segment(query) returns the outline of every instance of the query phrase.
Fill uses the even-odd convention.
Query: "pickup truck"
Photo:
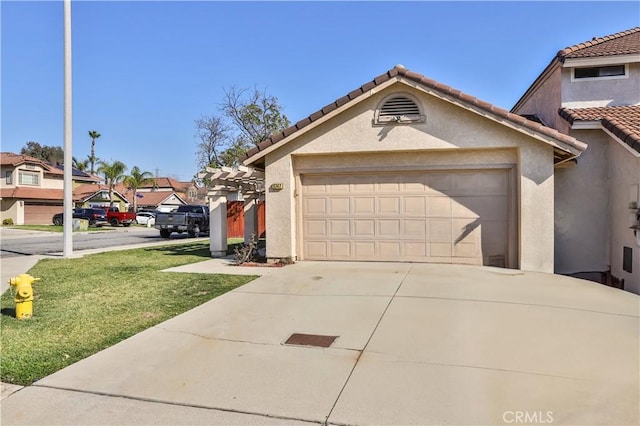
[[[136,212],[120,212],[118,207],[110,207],[105,209],[105,213],[107,217],[107,221],[113,226],[117,226],[121,224],[126,227],[130,226],[133,223],[135,223],[136,217]]]
[[[157,212],[155,220],[155,228],[159,229],[161,238],[169,238],[172,232],[176,232],[180,234],[187,231],[190,237],[198,237],[202,232],[209,233],[209,207],[204,205],[183,205],[178,207],[177,211],[171,212]]]

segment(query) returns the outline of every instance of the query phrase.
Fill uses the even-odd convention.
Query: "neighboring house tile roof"
[[[73,191],[73,201],[84,201],[90,198],[100,191],[109,191],[109,186],[100,184],[83,184],[76,187]],[[126,201],[126,198],[116,189],[114,189],[114,193],[118,195],[122,200]]]
[[[16,167],[20,165],[28,163],[40,165],[43,168],[45,173],[53,175],[63,176],[63,171],[39,159],[27,155],[17,154],[9,152],[2,152],[0,155],[0,165],[6,165]]]
[[[31,156],[6,152],[2,152],[0,155],[0,165],[6,165],[16,167],[20,165],[28,163],[37,164],[41,166],[46,174],[58,176],[62,177],[64,174],[64,166],[56,164],[49,163]],[[81,181],[99,181],[102,179],[97,176],[93,176],[88,173],[72,168],[72,176],[74,180]]]
[[[174,195],[179,198],[182,202],[186,204],[186,202],[177,194],[173,191],[153,191],[149,192],[138,192],[139,197],[137,203],[139,205],[152,206],[157,206],[161,204],[169,198]]]
[[[53,200],[62,202],[63,198],[63,189],[48,189],[24,187],[16,187],[12,188],[4,188],[0,189],[0,198],[16,198],[26,200]]]
[[[600,121],[604,127],[625,143],[635,150],[640,152],[640,105],[628,106],[595,107],[585,108],[560,108],[559,115],[572,124],[577,121]]]
[[[586,145],[569,136],[536,122],[532,121],[486,102],[458,90],[400,66],[396,66],[390,70],[317,111],[304,119],[265,140],[252,149],[240,160],[244,162],[253,156],[288,137],[330,113],[340,107],[367,93],[377,86],[396,78],[401,77],[429,88],[453,99],[478,108],[504,120],[562,142],[581,151],[586,150]]]
[[[155,182],[150,182],[140,187],[143,188],[171,188],[177,191],[185,191],[191,183],[189,182],[181,182],[169,177],[159,177],[151,179]]]
[[[595,37],[591,40],[571,46],[561,50],[557,54],[557,58],[562,60],[566,58],[583,58],[632,54],[636,54],[640,53],[640,26],[632,29],[606,36],[597,38]]]

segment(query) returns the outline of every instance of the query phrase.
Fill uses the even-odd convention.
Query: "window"
[[[5,174],[6,180],[6,184],[8,185],[12,185],[12,171],[6,171]]]
[[[395,124],[407,124],[419,122],[424,122],[426,118],[422,114],[419,104],[412,96],[405,94],[395,94],[383,99],[375,114],[374,120],[374,124],[382,125]]]
[[[188,195],[190,199],[196,199],[197,197],[197,190],[193,187],[189,189],[189,193]]]
[[[39,174],[35,173],[23,172],[19,172],[19,184],[22,185],[39,185]]]
[[[607,77],[613,77],[626,76],[626,69],[625,65],[618,65],[614,66],[591,67],[587,68],[574,68],[574,79],[598,78]]]

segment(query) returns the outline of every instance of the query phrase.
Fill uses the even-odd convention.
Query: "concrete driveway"
[[[359,424],[640,424],[638,403],[640,399],[639,296],[576,279],[544,274],[473,266],[382,263],[302,262],[273,271],[250,283],[26,387],[2,401],[2,424],[302,424],[306,423]],[[284,344],[293,333],[338,337],[329,348]],[[209,261],[180,269],[198,272],[217,272],[221,264]]]

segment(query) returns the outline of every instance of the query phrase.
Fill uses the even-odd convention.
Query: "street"
[[[44,255],[61,254],[63,250],[63,233],[57,233],[20,230],[0,228],[1,254],[2,258],[15,256],[34,255]],[[97,249],[116,246],[123,246],[162,241],[157,230],[153,228],[129,227],[118,227],[118,228],[95,232],[73,233],[73,250],[80,250]],[[173,234],[171,239],[187,237],[185,235]]]

